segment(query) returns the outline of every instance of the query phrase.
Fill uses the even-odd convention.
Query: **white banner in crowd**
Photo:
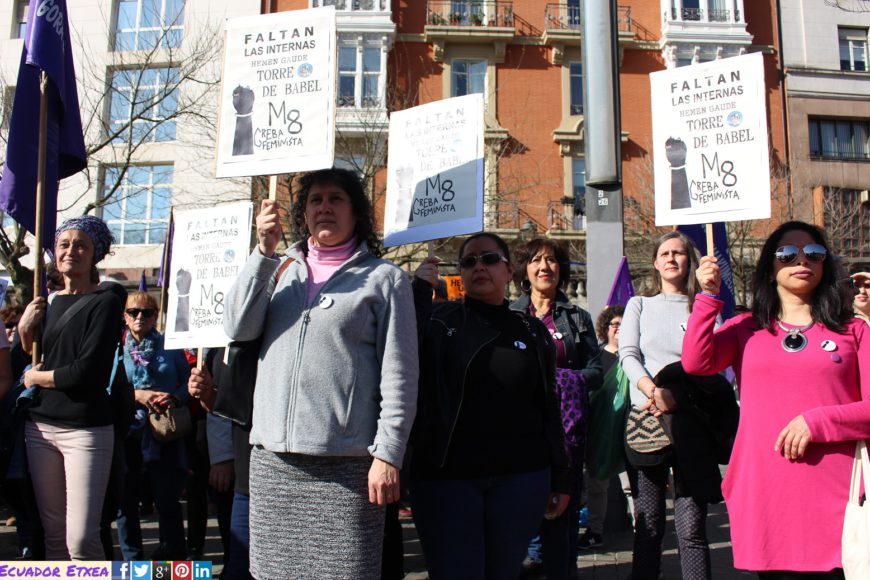
[[[651,73],[653,152],[655,180],[655,221],[657,226],[690,224],[770,218],[770,185],[768,141],[763,60],[760,52],[706,63]]]
[[[217,147],[216,177],[270,175],[332,167],[334,157],[335,83],[335,10],[330,7],[227,19]]]
[[[384,222],[384,247],[393,246],[482,231],[483,227],[484,165],[483,155],[484,113],[483,94],[473,94],[438,101],[392,113],[390,118],[387,189]]]
[[[171,251],[165,337],[166,349],[218,347],[226,345],[230,341],[221,327],[225,296],[248,258],[253,207],[252,202],[238,202],[208,208],[173,212],[174,230]]]

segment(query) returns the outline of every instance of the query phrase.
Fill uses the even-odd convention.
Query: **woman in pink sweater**
[[[687,373],[713,374],[733,365],[741,395],[741,420],[723,487],[731,524],[734,562],[737,568],[758,571],[760,578],[815,578],[843,578],[840,544],[856,440],[870,437],[870,327],[851,315],[851,305],[842,301],[824,233],[804,222],[788,222],[779,227],[764,243],[755,272],[752,312],[732,318],[714,332],[714,321],[723,304],[717,298],[721,280],[715,258],[704,257],[696,274],[704,292],[697,295],[684,340],[682,363]]]

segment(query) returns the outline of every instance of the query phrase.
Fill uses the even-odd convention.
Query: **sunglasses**
[[[508,260],[500,254],[495,252],[488,252],[478,255],[466,255],[458,261],[461,268],[468,269],[473,268],[479,261],[488,266],[493,266],[502,262],[508,263]]]
[[[155,310],[150,308],[143,308],[145,309],[137,308],[126,308],[126,314],[133,318],[137,318],[141,313],[145,318],[149,318],[155,315]]]
[[[825,247],[819,244],[812,243],[807,245],[802,248],[791,244],[780,247],[776,250],[775,255],[776,260],[783,264],[790,264],[796,260],[801,250],[810,262],[822,262],[826,259],[827,251]]]

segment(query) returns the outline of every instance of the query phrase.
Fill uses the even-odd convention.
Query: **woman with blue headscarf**
[[[99,535],[101,513],[111,467],[113,448],[113,412],[107,390],[120,337],[121,300],[114,292],[100,288],[96,265],[109,251],[113,238],[105,223],[92,215],[66,220],[56,231],[54,252],[57,269],[64,279],[65,288],[53,296],[50,309],[45,298],[37,298],[28,305],[19,323],[21,346],[27,353],[32,351],[37,331],[45,322],[40,339],[44,359],[24,374],[25,386],[40,386],[38,401],[30,410],[30,416],[25,426],[26,446],[38,508],[45,532],[46,558],[50,560],[101,560],[105,558]]]

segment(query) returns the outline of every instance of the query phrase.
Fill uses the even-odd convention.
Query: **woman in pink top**
[[[704,257],[696,274],[704,293],[697,296],[684,341],[682,362],[687,373],[713,374],[733,365],[741,393],[741,414],[739,428],[723,487],[731,524],[734,562],[737,568],[758,571],[759,578],[843,578],[840,544],[856,440],[870,437],[870,327],[851,315],[851,305],[842,301],[824,233],[804,222],[788,222],[779,227],[763,245],[754,277],[753,312],[734,317],[714,332],[714,321],[723,304],[717,298],[721,280],[715,258]]]

